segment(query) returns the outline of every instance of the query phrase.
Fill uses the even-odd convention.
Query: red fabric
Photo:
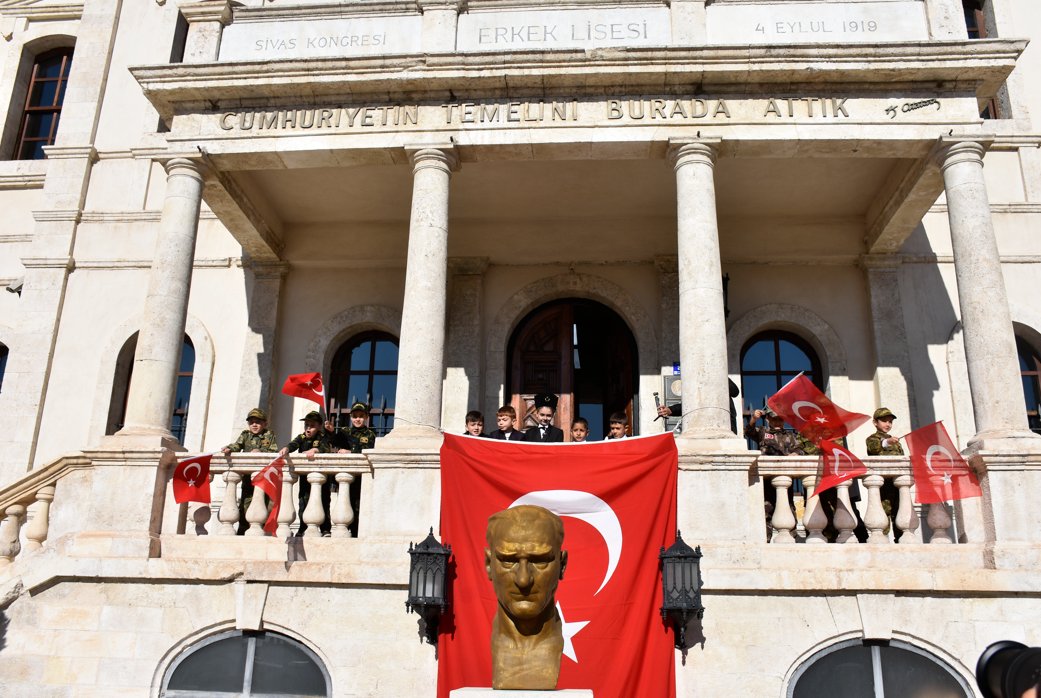
[[[869,420],[868,415],[846,411],[836,405],[805,376],[799,375],[767,400],[768,405],[788,423],[813,442],[847,436],[852,430]]]
[[[821,461],[822,476],[815,489],[813,494],[818,495],[827,490],[849,480],[867,473],[867,467],[851,452],[831,441],[822,441],[817,446],[822,450]]]
[[[982,496],[982,491],[976,476],[951,440],[941,422],[937,422],[910,432],[905,438],[909,450],[916,487],[915,502],[921,504],[936,503]]]
[[[324,411],[325,407],[325,397],[324,384],[320,373],[289,374],[281,390],[284,394],[316,402]]]
[[[212,458],[211,454],[187,459],[179,462],[174,470],[172,479],[175,502],[180,503],[191,501],[209,504],[211,500],[209,481],[210,462]]]
[[[570,556],[556,596],[565,626],[565,650],[557,688],[592,688],[597,698],[674,697],[674,632],[660,618],[662,591],[658,552],[675,540],[676,514],[677,452],[672,434],[656,436],[580,444],[516,443],[446,434],[441,451],[441,532],[443,542],[453,546],[454,576],[450,582],[451,606],[439,629],[438,697],[445,698],[453,688],[491,686],[491,629],[498,602],[484,565],[485,532],[489,516],[515,503],[539,504],[561,515],[565,528],[564,548]],[[570,639],[577,662],[568,657],[567,634],[585,623]]]
[[[278,520],[278,514],[280,509],[283,484],[283,467],[285,463],[284,458],[278,457],[253,476],[252,482],[256,489],[262,490],[273,504],[264,526],[265,532],[275,536]]]

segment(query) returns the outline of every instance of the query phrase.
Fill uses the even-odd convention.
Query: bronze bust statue
[[[562,626],[554,598],[558,582],[563,576],[567,561],[567,552],[562,550],[563,526],[561,519],[545,508],[534,506],[519,506],[491,515],[487,526],[485,557],[487,572],[496,592],[498,607],[493,623],[491,642],[492,660],[492,685],[494,689],[555,689],[558,680],[563,644]]]

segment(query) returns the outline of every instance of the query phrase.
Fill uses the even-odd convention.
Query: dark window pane
[[[214,642],[187,656],[178,666],[170,678],[168,688],[172,690],[192,690],[218,692],[241,692],[244,687],[244,672],[248,639],[241,637],[232,637]]]
[[[369,392],[369,377],[366,373],[365,375],[352,375],[349,380],[347,392],[343,398],[342,403],[345,407],[356,401],[367,401]]]
[[[388,409],[393,409],[395,405],[396,381],[396,375],[375,375],[373,379],[372,406],[376,407],[380,407],[384,405]]]
[[[354,348],[351,354],[350,371],[367,371],[369,370],[372,341],[366,341]]]
[[[875,698],[870,647],[859,646],[847,648],[828,654],[815,661],[799,679],[793,694],[793,698]],[[909,695],[902,692],[894,692],[893,697]]]
[[[54,106],[56,97],[58,90],[59,82],[54,80],[48,80],[44,81],[38,81],[34,84],[29,99],[29,106]]]
[[[65,97],[68,84],[68,80],[63,80],[60,84],[60,89],[59,91],[57,104],[55,105],[60,107],[63,103]]]
[[[804,351],[787,340],[779,340],[781,370],[787,371],[809,371],[812,367],[811,361]]]
[[[256,696],[290,694],[294,696],[327,696],[325,679],[320,669],[309,655],[293,643],[277,636],[265,635],[256,638],[256,647],[253,667],[252,694]]]
[[[773,341],[761,341],[753,344],[746,351],[742,361],[742,371],[771,371],[776,369]]]
[[[62,67],[64,63],[64,55],[56,55],[51,57],[42,59],[38,63],[37,78],[59,78],[62,74]]]
[[[2,390],[3,379],[6,371],[6,364],[8,359],[9,351],[7,347],[1,344],[0,345],[0,390]]]
[[[22,148],[19,153],[19,159],[28,160],[42,159],[46,156],[42,148],[46,145],[46,141],[29,141],[24,143]]]
[[[1023,376],[1022,379],[1026,409],[1029,411],[1034,411],[1038,409],[1039,402],[1041,402],[1041,395],[1039,395],[1037,380],[1035,376]]]
[[[881,663],[884,694],[887,698],[903,696],[929,696],[929,698],[966,698],[966,693],[955,679],[940,665],[928,658],[915,652],[899,648],[883,646],[879,648]]]
[[[26,121],[25,138],[30,139],[41,138],[46,139],[50,137],[52,122],[56,114],[49,112],[44,113],[33,113],[27,114]]]
[[[742,395],[746,405],[750,403],[754,409],[763,407],[764,398],[768,398],[778,390],[777,379],[773,376],[744,376],[742,382],[743,386],[742,391]]]
[[[376,351],[374,369],[380,371],[385,370],[396,371],[398,362],[398,349],[397,345],[389,341],[378,341],[376,344]]]
[[[195,353],[193,345],[187,341],[183,344],[179,372],[185,373],[194,371]]]

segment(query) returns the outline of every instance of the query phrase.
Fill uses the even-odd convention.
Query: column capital
[[[233,14],[230,0],[222,2],[214,2],[210,0],[204,1],[192,1],[179,3],[178,8],[188,23],[213,21],[225,26],[231,23]]]
[[[466,5],[466,0],[418,0],[418,5],[421,13],[425,13],[429,11],[452,11],[456,13],[462,12]]]
[[[961,139],[963,138],[940,138],[934,149],[931,157],[942,172],[952,165],[964,163],[977,163],[982,166],[983,157],[990,145],[990,141]]]
[[[718,147],[721,142],[720,138],[698,138],[694,139],[670,139],[667,155],[668,159],[677,170],[686,165],[697,163],[713,166],[718,153]]]
[[[433,168],[440,169],[448,173],[458,170],[460,166],[458,155],[453,144],[432,144],[426,145],[405,146],[405,150],[413,167],[413,173],[426,168]]]
[[[487,270],[490,261],[488,257],[450,257],[448,260],[448,267],[450,272],[454,275],[481,275]]]
[[[200,160],[181,157],[175,157],[164,162],[163,165],[168,177],[181,176],[186,176],[194,178],[201,182],[203,181],[203,166]]]

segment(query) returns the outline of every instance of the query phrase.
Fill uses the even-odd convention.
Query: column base
[[[1029,430],[1000,429],[981,432],[972,437],[967,444],[966,450],[969,454],[973,454],[985,451],[1001,453],[1041,453],[1041,436]]]
[[[676,436],[677,448],[684,453],[727,453],[748,452],[748,447],[746,441],[728,430],[687,430]]]
[[[108,451],[138,451],[166,449],[175,452],[186,452],[186,448],[177,441],[168,430],[163,430],[138,427],[127,427],[114,434],[103,437],[97,446],[89,450]]]

